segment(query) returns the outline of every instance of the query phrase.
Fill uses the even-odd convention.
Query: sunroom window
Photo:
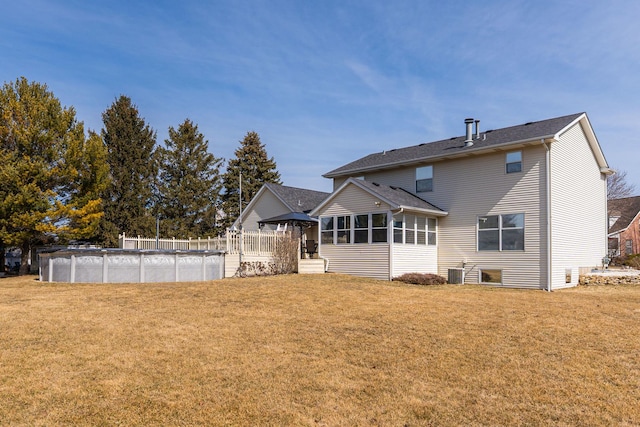
[[[428,218],[427,224],[428,226],[428,237],[427,241],[428,245],[436,245],[437,243],[437,234],[436,230],[437,222],[435,218]]]
[[[405,244],[415,244],[416,240],[415,233],[415,225],[416,217],[413,215],[405,215]]]
[[[334,238],[333,234],[334,234],[334,217],[321,217],[321,244],[332,244]]]
[[[321,244],[355,244],[386,243],[388,240],[388,221],[386,213],[366,213],[368,214],[347,215],[339,216],[321,217],[320,221],[321,233]]]
[[[394,215],[393,220],[393,239],[394,243],[399,243],[399,244],[403,243],[403,215],[401,214],[397,214],[399,215]]]
[[[351,228],[351,216],[337,216],[337,243],[339,244],[350,243],[351,239],[350,240]]]
[[[393,239],[394,243],[400,244],[437,245],[437,233],[436,229],[437,219],[418,215],[402,214],[396,214],[393,218]]]
[[[371,215],[372,233],[372,243],[387,243],[387,213],[375,213]]]
[[[354,243],[368,243],[368,214],[364,214],[362,215],[354,215]]]

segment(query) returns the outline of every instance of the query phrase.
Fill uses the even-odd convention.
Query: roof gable
[[[399,187],[384,185],[353,178],[349,178],[336,190],[309,214],[316,215],[349,185],[354,185],[374,196],[390,206],[392,210],[398,210],[402,209],[419,212],[428,213],[438,216],[446,216],[448,213],[425,200]]]
[[[267,191],[270,193],[291,212],[300,212],[307,213],[325,199],[330,193],[287,186],[271,183],[265,183],[254,196],[249,203],[243,210],[241,218],[237,218],[232,225],[232,227],[238,227],[240,220],[244,221],[248,212],[251,212],[254,207]]]
[[[482,132],[479,139],[474,139],[472,146],[465,146],[465,136],[460,136],[413,146],[385,151],[371,154],[333,170],[322,176],[329,178],[352,175],[369,171],[391,168],[406,165],[422,163],[454,157],[471,155],[500,147],[521,144],[531,141],[537,141],[548,139],[555,139],[578,121],[584,122],[585,132],[590,140],[590,145],[597,148],[596,155],[602,168],[606,166],[606,162],[584,112],[570,115],[493,130]]]

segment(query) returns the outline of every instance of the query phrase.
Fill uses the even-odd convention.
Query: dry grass
[[[0,425],[330,425],[640,425],[640,287],[586,287],[551,293],[462,286],[422,287],[332,275],[304,276],[295,275],[182,284],[82,285],[40,283],[32,277],[0,279]]]

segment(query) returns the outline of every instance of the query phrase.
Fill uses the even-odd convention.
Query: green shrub
[[[395,281],[397,281],[411,284],[424,285],[439,285],[446,284],[447,280],[443,277],[435,274],[413,273],[407,273],[393,279]]]

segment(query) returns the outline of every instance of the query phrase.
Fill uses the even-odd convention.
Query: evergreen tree
[[[242,196],[243,208],[265,183],[274,183],[281,184],[280,175],[276,168],[275,159],[267,157],[265,146],[261,142],[258,134],[253,131],[249,131],[240,143],[240,147],[235,151],[235,158],[230,160],[226,171],[223,177],[224,192],[221,197],[224,214],[223,225],[228,228],[239,216],[239,176],[242,172]]]
[[[116,247],[118,243],[118,234],[123,232],[129,235],[142,235],[147,236],[155,234],[155,219],[151,211],[153,204],[153,187],[157,171],[155,153],[156,134],[139,115],[138,110],[129,97],[122,95],[102,114],[104,126],[102,136],[108,152],[107,161],[110,167],[111,183],[104,193],[104,216],[101,225],[101,238],[105,246]]]
[[[0,93],[0,246],[19,246],[22,251],[20,274],[27,273],[29,252],[34,244],[56,240],[63,242],[73,239],[86,239],[95,236],[102,213],[101,201],[99,195],[106,185],[108,167],[104,161],[106,154],[102,141],[93,134],[85,140],[83,123],[76,120],[74,109],[63,107],[46,85],[28,81],[23,76],[14,83],[5,83]]]
[[[161,235],[182,238],[216,235],[216,214],[221,184],[219,169],[223,160],[208,152],[208,142],[198,130],[197,125],[187,119],[176,130],[171,126],[168,131],[170,138],[165,140],[166,148],[158,148],[159,171],[158,180],[158,213],[161,220],[160,227]]]

